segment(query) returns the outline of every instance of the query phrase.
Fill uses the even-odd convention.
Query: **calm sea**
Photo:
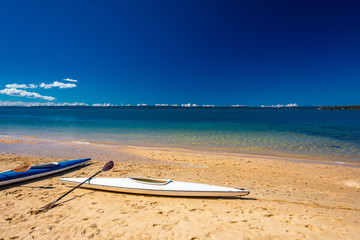
[[[299,156],[303,157],[347,162],[360,163],[360,111],[346,111],[318,110],[314,108],[259,108],[255,109],[239,108],[100,108],[89,107],[55,108],[46,107],[32,108],[1,107],[0,112],[0,135],[15,136],[32,136],[46,139],[63,140],[79,140],[93,142],[107,142],[145,146],[165,146],[213,150],[283,156]]]

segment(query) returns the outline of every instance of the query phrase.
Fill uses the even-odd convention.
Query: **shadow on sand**
[[[142,196],[148,198],[179,198],[194,199],[198,199],[217,200],[221,199],[226,200],[257,200],[259,199],[248,197],[244,197],[246,196],[240,197],[204,197],[184,196],[170,196],[143,194],[131,193],[115,191],[98,189],[89,188],[85,186],[78,187],[82,189],[87,189],[92,191],[96,191],[103,192],[121,194],[132,195],[137,196],[135,195]],[[70,188],[75,187],[73,186],[67,186]]]

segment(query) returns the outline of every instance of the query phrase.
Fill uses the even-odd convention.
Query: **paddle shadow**
[[[80,198],[86,195],[90,194],[92,193],[85,193],[79,196],[73,197],[71,199],[65,200],[61,202],[55,204],[49,209],[47,210],[49,210],[61,205],[76,199],[79,198]]]

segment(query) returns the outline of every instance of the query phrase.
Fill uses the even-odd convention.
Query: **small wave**
[[[73,143],[80,144],[87,144],[85,145],[92,144],[90,142],[80,141],[73,141]]]

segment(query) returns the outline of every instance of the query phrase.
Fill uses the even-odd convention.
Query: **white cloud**
[[[20,88],[25,89],[29,87],[25,84],[19,84],[13,83],[15,84],[8,84],[7,83],[6,88]]]
[[[68,78],[64,78],[66,79],[63,79],[63,81],[74,82],[78,82],[78,80]]]
[[[35,84],[19,84],[15,83],[11,84],[5,84],[6,88],[1,90],[0,89],[0,94],[4,94],[6,95],[19,97],[34,98],[51,101],[55,101],[55,97],[49,96],[40,95],[39,93],[33,92],[28,91],[23,89],[35,89],[39,87],[41,88],[48,89],[55,87],[57,87],[61,89],[78,87],[77,86],[77,85],[73,83],[65,83],[56,81],[54,82],[49,84],[41,83],[39,86]],[[75,80],[67,78],[68,79],[63,79],[67,81],[77,82],[77,80]]]
[[[299,106],[295,103],[289,103],[291,104],[284,105],[280,104],[268,106],[266,105],[261,105],[261,107],[270,107],[274,108],[289,107],[295,107]]]
[[[195,104],[188,103],[186,104],[181,104],[181,107],[196,107],[199,105]]]
[[[44,96],[34,92],[28,92],[28,91],[15,88],[6,88],[2,90],[0,90],[1,95],[2,94],[6,94],[5,95],[21,97],[34,98],[38,98],[40,99],[52,101],[56,99],[55,98],[50,96]]]
[[[21,106],[19,107],[29,107],[48,106],[89,106],[88,104],[84,103],[77,103],[79,102],[70,103],[64,102],[66,103],[58,103],[48,102],[44,103],[38,102],[25,102],[19,101],[15,102],[7,101],[0,101],[0,107]]]
[[[33,89],[37,88],[37,85],[33,84],[25,85],[27,84],[19,84],[16,83],[12,84],[8,84],[7,83],[6,88],[18,88],[22,89],[33,88]]]
[[[102,103],[104,104],[100,103],[96,103],[92,104],[92,106],[97,107],[103,107],[116,106],[109,103]]]
[[[289,103],[291,104],[287,104],[286,107],[295,107],[299,106],[295,103]]]
[[[42,83],[38,86],[45,89],[49,89],[55,87],[59,87],[60,89],[67,88],[72,88],[77,87],[77,85],[72,83],[64,83],[56,81],[55,82],[48,84]]]
[[[179,106],[176,104],[155,104],[156,107],[165,107],[170,106],[175,107]]]

